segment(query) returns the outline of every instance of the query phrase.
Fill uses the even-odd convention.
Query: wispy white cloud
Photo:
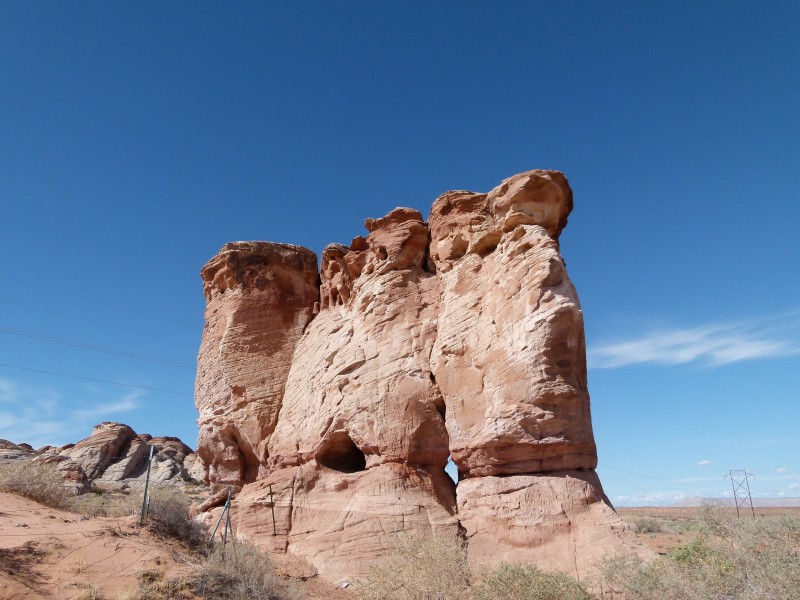
[[[135,410],[141,406],[139,400],[145,393],[140,390],[134,390],[118,398],[87,404],[78,408],[69,407],[56,390],[50,387],[32,385],[6,378],[0,378],[0,437],[16,443],[25,442],[37,447],[47,444],[56,445],[76,441],[89,435],[93,426],[98,420],[113,419],[121,414]]]
[[[788,472],[790,470],[786,467],[780,467],[775,470],[776,473],[781,474]]]
[[[654,492],[648,491],[631,494],[613,496],[614,504],[621,506],[664,506],[676,503],[690,497],[687,493]]]
[[[786,356],[800,352],[800,310],[777,315],[687,328],[663,328],[638,335],[626,340],[602,343],[589,349],[588,358],[590,368],[614,368],[647,363],[666,365],[697,363],[713,367],[749,360]]]
[[[711,460],[705,459],[698,461],[697,464],[699,466],[707,466],[713,464]]]
[[[145,393],[139,390],[135,390],[130,392],[117,401],[102,403],[88,407],[73,411],[71,413],[74,420],[78,421],[95,420],[98,418],[109,418],[122,413],[131,411],[139,408],[140,404],[138,401]]]

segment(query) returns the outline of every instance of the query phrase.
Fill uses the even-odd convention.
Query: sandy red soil
[[[87,517],[43,506],[31,500],[12,494],[0,492],[0,600],[70,600],[96,598],[119,600],[134,597],[138,582],[138,574],[144,571],[161,571],[168,577],[177,576],[189,570],[199,558],[175,541],[158,537],[146,529],[138,527],[136,518]],[[310,598],[351,598],[350,594],[316,578],[305,581],[297,580],[296,585]]]
[[[174,542],[157,538],[147,530],[138,528],[134,518],[86,517],[40,505],[26,498],[0,492],[0,599],[76,598],[95,590],[103,597],[119,598],[137,588],[137,573],[153,568],[174,576],[188,565],[179,545]]]

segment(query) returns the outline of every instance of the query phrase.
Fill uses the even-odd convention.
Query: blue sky
[[[575,192],[575,209],[562,238],[562,250],[584,307],[590,367],[589,380],[602,481],[615,504],[668,503],[686,496],[724,496],[728,468],[755,471],[754,495],[800,497],[800,406],[800,286],[797,267],[800,175],[800,5],[794,2],[590,3],[154,3],[57,3],[7,2],[0,4],[0,234],[3,244],[0,287],[0,437],[38,444],[76,441],[101,420],[121,420],[139,431],[196,441],[193,379],[205,308],[198,270],[226,241],[256,239],[302,244],[316,251],[364,232],[361,222],[403,204],[427,212],[435,197],[448,189],[488,190],[509,175],[534,167],[565,171]],[[13,367],[55,372],[94,380],[75,379]]]

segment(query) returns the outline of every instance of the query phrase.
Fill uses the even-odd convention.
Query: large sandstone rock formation
[[[324,576],[334,579],[362,574],[403,536],[429,532],[465,535],[472,562],[531,561],[582,576],[602,555],[628,553],[624,527],[613,511],[594,472],[596,455],[589,411],[582,312],[559,251],[558,237],[572,208],[572,194],[564,175],[551,171],[531,171],[509,178],[489,193],[449,192],[436,199],[427,223],[418,211],[400,207],[381,219],[366,219],[367,237],[356,237],[350,245],[331,244],[323,252],[318,281],[314,254],[296,246],[258,242],[229,243],[201,271],[207,300],[206,326],[198,362],[196,401],[200,414],[199,450],[212,484],[241,487],[233,509],[239,532],[274,550],[302,557]],[[460,481],[456,487],[443,470],[450,456],[456,464]]]

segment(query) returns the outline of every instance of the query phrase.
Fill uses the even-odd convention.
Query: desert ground
[[[156,534],[146,528],[139,527],[137,517],[90,517],[41,505],[28,498],[0,491],[0,600],[142,600],[147,597],[138,594],[139,582],[154,575],[172,578],[187,573],[200,560],[198,555],[179,542]],[[305,580],[296,579],[291,582],[303,598],[329,598],[334,600],[351,597],[347,593],[316,578]]]
[[[0,600],[101,600],[141,599],[140,582],[155,575],[173,578],[189,572],[200,559],[197,554],[179,542],[138,526],[136,517],[93,517],[48,507],[13,493],[0,492]],[[639,540],[660,553],[689,542],[693,537],[692,524],[700,509],[681,507],[618,508],[619,513],[635,532]],[[341,600],[354,597],[350,590],[339,589],[318,578],[290,580],[301,598]],[[800,517],[800,507],[756,508],[756,517],[783,515]],[[735,516],[735,508],[723,509]],[[752,518],[751,514],[742,512],[742,518]],[[284,567],[276,566],[279,576]]]
[[[644,543],[659,554],[663,554],[669,550],[687,543],[692,537],[692,523],[697,517],[701,509],[692,507],[624,507],[616,509],[618,514],[631,526],[636,533],[638,540]],[[787,515],[796,518],[800,518],[800,507],[767,507],[754,509],[756,517],[774,517],[780,515]],[[749,508],[740,510],[740,519],[751,519],[752,515]],[[736,517],[736,509],[727,507],[718,509],[732,517]]]

